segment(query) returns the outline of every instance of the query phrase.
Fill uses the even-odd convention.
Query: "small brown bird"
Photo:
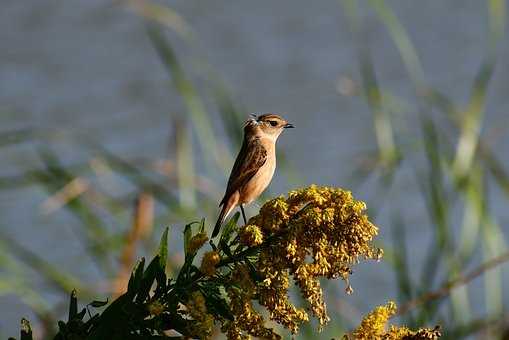
[[[275,146],[277,139],[284,129],[295,127],[278,115],[269,113],[258,116],[252,115],[254,117],[247,121],[244,127],[244,137],[241,149],[236,159],[228,181],[227,188],[224,196],[220,203],[221,209],[216,225],[212,234],[212,239],[217,235],[222,223],[232,210],[238,205],[240,206],[245,224],[247,222],[243,205],[250,203],[258,197],[266,188],[269,184],[273,176],[276,166],[276,157]]]

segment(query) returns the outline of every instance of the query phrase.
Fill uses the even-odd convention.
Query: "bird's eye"
[[[270,125],[274,127],[278,125],[278,123],[276,121],[272,120],[268,122],[270,123]]]

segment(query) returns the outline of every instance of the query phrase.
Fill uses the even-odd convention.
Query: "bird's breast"
[[[240,191],[240,201],[243,203],[249,203],[259,197],[261,193],[265,190],[270,183],[274,174],[276,166],[276,160],[275,155],[269,155],[265,163],[257,172],[246,184]]]

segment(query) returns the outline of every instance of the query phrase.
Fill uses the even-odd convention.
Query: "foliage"
[[[229,339],[243,339],[252,336],[274,339],[282,338],[269,324],[254,305],[255,301],[269,312],[269,319],[296,334],[301,323],[310,320],[306,310],[291,301],[289,293],[291,275],[310,311],[318,320],[321,328],[329,321],[319,278],[348,280],[352,267],[362,259],[380,259],[382,252],[371,244],[378,230],[368,219],[364,202],[355,200],[348,190],[312,186],[307,188],[289,192],[288,197],[278,197],[265,203],[257,214],[244,226],[237,226],[238,213],[225,225],[217,244],[210,240],[211,250],[204,253],[199,267],[194,264],[199,249],[207,240],[204,232],[205,222],[187,224],[184,230],[185,262],[175,278],[166,277],[168,229],[163,233],[158,252],[146,268],[143,257],[137,264],[132,272],[126,292],[115,300],[101,313],[91,315],[89,309],[103,307],[108,302],[94,301],[79,312],[75,290],[71,293],[68,321],[58,323],[59,331],[54,340],[75,339],[155,339],[168,337],[169,332],[186,337],[205,339],[212,336],[216,323]],[[394,310],[387,307],[368,317],[354,334],[366,334],[368,327],[379,327]],[[193,236],[193,225],[199,226]],[[250,233],[256,235],[249,237],[240,237]],[[381,314],[388,316],[382,321]],[[84,321],[88,310],[89,318]]]

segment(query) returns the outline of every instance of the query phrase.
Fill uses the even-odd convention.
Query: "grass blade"
[[[395,14],[390,7],[386,5],[385,1],[381,0],[370,0],[369,2],[370,6],[374,9],[382,23],[384,24],[397,47],[407,71],[416,87],[418,94],[424,87],[425,74],[420,62],[417,52],[407,32]]]
[[[212,123],[207,113],[204,105],[191,81],[186,77],[185,72],[178,60],[171,46],[165,38],[160,29],[153,25],[149,25],[147,31],[149,37],[163,63],[170,75],[176,89],[182,98],[187,109],[187,112],[196,130],[198,139],[205,158],[209,161],[216,163],[220,169],[224,167],[221,162],[217,153],[217,142],[212,127]]]

